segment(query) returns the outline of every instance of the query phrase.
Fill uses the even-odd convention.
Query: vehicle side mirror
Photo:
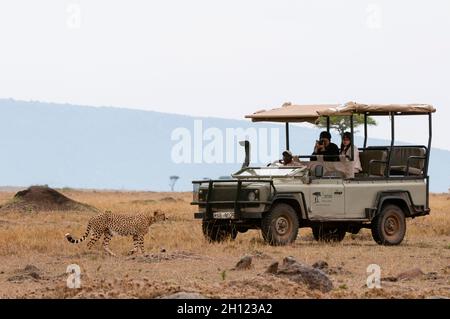
[[[314,169],[314,173],[315,177],[319,177],[319,178],[323,177],[323,166],[321,165],[317,165]]]

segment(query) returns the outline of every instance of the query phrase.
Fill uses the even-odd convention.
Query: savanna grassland
[[[196,208],[190,205],[191,193],[177,193],[90,191],[62,189],[64,195],[79,202],[89,204],[101,210],[110,210],[120,213],[150,212],[159,209],[166,213],[168,220],[152,225],[145,239],[146,256],[128,256],[127,252],[132,248],[132,238],[114,237],[110,247],[118,256],[113,258],[102,251],[101,241],[91,250],[87,249],[86,242],[76,245],[70,244],[63,235],[68,232],[78,237],[84,234],[88,220],[97,213],[90,211],[0,212],[0,298],[135,298],[155,298],[180,291],[195,292],[214,298],[411,298],[450,297],[450,196],[446,194],[431,194],[431,215],[407,221],[407,236],[400,246],[392,247],[379,246],[373,241],[369,230],[363,230],[357,235],[348,234],[341,243],[321,243],[314,241],[310,229],[301,228],[296,243],[283,247],[271,247],[264,243],[259,231],[253,230],[238,235],[236,240],[218,244],[211,244],[205,241],[202,234],[200,221],[192,219]],[[329,275],[334,287],[332,291],[323,293],[292,281],[265,273],[266,268],[274,261],[280,261],[287,256],[293,256],[297,261],[310,265],[318,261],[325,261],[332,270]],[[81,289],[69,289],[66,285],[66,269],[69,264],[78,264],[81,269]],[[380,265],[382,281],[380,289],[369,289],[366,285],[368,264]],[[231,270],[243,255],[253,255],[253,266],[247,270]],[[8,203],[14,195],[15,190],[2,190],[0,194],[0,204]],[[411,272],[420,274],[402,278],[399,274]]]

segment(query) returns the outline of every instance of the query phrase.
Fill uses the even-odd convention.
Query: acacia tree
[[[330,116],[330,129],[334,129],[339,132],[342,139],[344,132],[350,131],[350,120],[349,116]],[[354,128],[359,126],[364,125],[364,115],[360,114],[353,115],[353,124]],[[326,117],[320,117],[317,123],[316,123],[318,127],[327,129],[327,122]],[[370,115],[367,119],[367,125],[375,126],[377,123]],[[354,130],[355,133],[359,131]]]
[[[181,177],[174,175],[169,177],[170,181],[169,185],[171,189],[171,192],[175,191],[174,190],[175,185],[178,180]]]

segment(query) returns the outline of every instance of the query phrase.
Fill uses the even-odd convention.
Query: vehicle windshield
[[[305,167],[261,167],[263,168],[257,167],[252,167],[250,168],[246,168],[239,172],[238,172],[232,176],[237,177],[256,177],[254,176],[262,177],[266,177],[289,176],[303,176],[305,169]]]

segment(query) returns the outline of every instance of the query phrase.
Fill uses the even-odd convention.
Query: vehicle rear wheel
[[[406,226],[405,215],[401,208],[396,205],[392,204],[388,204],[382,208],[382,211],[376,216],[372,222],[372,237],[378,244],[383,245],[397,245],[401,243],[405,235],[406,231]]]
[[[265,241],[271,245],[279,246],[288,244],[294,242],[298,235],[299,221],[296,212],[292,206],[284,203],[279,203],[272,207],[272,209],[262,218],[261,227],[262,235]]]
[[[331,242],[339,242],[343,240],[346,234],[346,230],[341,227],[325,225],[316,225],[318,226],[313,226],[312,229],[313,236],[316,241]]]
[[[209,242],[222,242],[229,239],[234,240],[237,236],[237,231],[235,226],[230,224],[224,224],[218,223],[214,220],[202,220],[202,230],[205,237]]]

